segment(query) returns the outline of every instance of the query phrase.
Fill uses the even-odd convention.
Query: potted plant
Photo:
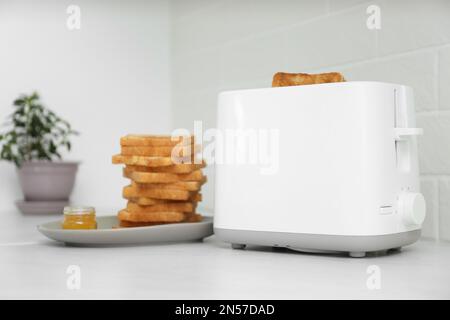
[[[71,128],[69,123],[58,116],[52,111],[43,106],[39,99],[39,95],[35,92],[30,95],[22,95],[13,102],[15,110],[7,119],[5,131],[0,134],[0,159],[12,162],[16,165],[20,184],[24,195],[25,202],[67,202],[72,191],[78,166],[78,162],[66,162],[60,161],[62,148],[70,151],[71,145],[69,138],[78,133]]]

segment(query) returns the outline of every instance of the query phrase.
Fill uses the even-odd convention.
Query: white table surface
[[[138,246],[90,248],[70,247],[47,239],[36,230],[35,225],[60,218],[53,216],[26,216],[14,211],[0,213],[0,298],[5,299],[110,299],[315,299],[319,298],[388,299],[408,299],[413,298],[436,299],[450,299],[450,244],[445,242],[438,243],[425,240],[404,248],[401,252],[359,259],[338,255],[307,254],[259,247],[243,250],[232,250],[229,245],[219,241],[213,236],[200,242]],[[66,272],[69,265],[78,265],[81,271],[81,288],[77,290],[68,290],[66,283],[69,276]],[[366,283],[369,276],[367,269],[372,265],[379,267],[381,289],[369,289]]]

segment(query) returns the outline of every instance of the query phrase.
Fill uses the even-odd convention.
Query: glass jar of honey
[[[64,220],[62,224],[62,229],[96,229],[97,227],[95,208],[91,207],[78,206],[70,207],[64,207]]]

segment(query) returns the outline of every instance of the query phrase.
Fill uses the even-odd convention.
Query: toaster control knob
[[[407,192],[400,195],[399,200],[398,206],[399,212],[402,217],[403,221],[408,225],[421,225],[425,219],[426,209],[426,205],[425,200],[422,194],[418,193]]]

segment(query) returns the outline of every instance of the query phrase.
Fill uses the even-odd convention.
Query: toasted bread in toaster
[[[182,181],[197,181],[202,182],[205,178],[200,169],[186,174],[160,173],[162,172],[130,172],[124,167],[123,173],[124,177],[128,178],[135,182],[140,183],[170,183]]]
[[[195,209],[198,203],[192,202],[174,202],[159,204],[148,206],[143,206],[129,201],[126,208],[128,212],[133,213],[138,213],[161,212],[179,212],[192,213]]]
[[[144,197],[124,195],[124,198],[130,201],[139,205],[146,206],[159,204],[170,203],[175,203],[183,201],[184,200],[176,200],[158,199],[146,197]],[[200,193],[195,193],[186,201],[196,202],[194,203],[202,201],[202,194]]]
[[[185,213],[180,212],[150,212],[146,213],[140,212],[130,212],[127,210],[121,210],[118,214],[118,219],[121,220],[136,222],[180,222],[186,219]]]
[[[343,75],[337,72],[324,73],[318,74],[295,73],[291,73],[277,72],[273,77],[272,87],[296,86],[301,85],[318,84],[322,83],[341,82],[345,81]]]
[[[175,200],[190,200],[194,196],[194,192],[183,190],[172,189],[168,190],[154,189],[146,189],[138,188],[131,186],[126,186],[123,190],[123,197],[128,199],[131,198],[141,197],[158,199]]]
[[[120,140],[121,146],[147,146],[151,147],[170,146],[172,147],[179,144],[186,145],[193,144],[195,139],[193,135],[189,136],[173,137],[169,135],[147,135],[132,134],[124,136]]]
[[[202,163],[198,164],[193,163],[191,164],[183,163],[185,164],[176,164],[168,166],[161,167],[157,167],[139,166],[127,165],[126,167],[129,172],[135,171],[140,172],[160,172],[180,174],[185,173],[189,173],[196,170],[203,168],[206,166],[206,162],[202,160]]]

